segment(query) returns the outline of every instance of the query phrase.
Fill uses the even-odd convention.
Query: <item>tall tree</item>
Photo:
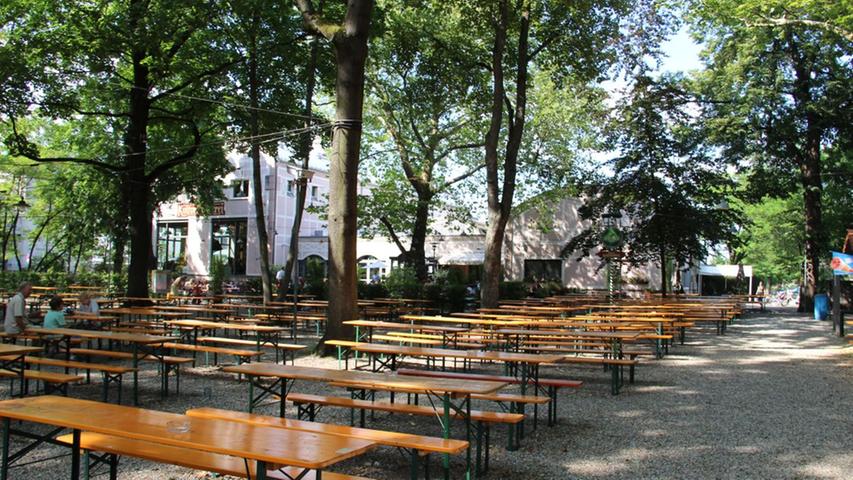
[[[721,161],[712,157],[704,144],[698,120],[689,113],[692,98],[671,79],[666,78],[656,81],[642,74],[634,82],[629,93],[621,100],[614,113],[611,129],[614,147],[620,152],[609,164],[615,174],[587,187],[587,200],[580,212],[582,219],[591,221],[590,226],[569,241],[562,251],[565,258],[580,251],[580,257],[588,255],[601,244],[600,233],[603,214],[615,214],[626,218],[627,263],[635,266],[646,263],[656,263],[661,271],[661,292],[667,294],[668,277],[673,273],[667,271],[668,262],[673,259],[677,265],[702,261],[711,245],[732,241],[740,217],[736,210],[718,208],[734,186],[721,167]]]
[[[271,275],[269,232],[274,229],[275,218],[267,219],[264,198],[265,188],[261,171],[261,152],[265,151],[276,157],[280,141],[291,142],[291,137],[282,138],[280,131],[289,131],[302,124],[298,115],[300,94],[304,81],[299,75],[304,66],[305,49],[300,42],[302,35],[299,17],[288,4],[269,0],[231,0],[229,13],[231,38],[238,56],[243,58],[230,72],[236,98],[244,98],[248,93],[249,105],[231,104],[230,113],[233,127],[245,140],[240,144],[247,145],[252,164],[252,191],[259,251],[262,290],[265,303],[272,300],[273,290]],[[300,146],[303,138],[311,139],[310,131],[295,137]],[[276,190],[271,188],[269,197],[270,203],[274,202]],[[271,183],[277,181],[275,168],[270,174]]]
[[[27,69],[11,68],[2,72],[3,83],[26,93],[15,98],[20,101],[4,106],[4,120],[11,122],[15,131],[6,141],[13,153],[41,163],[70,162],[88,165],[103,173],[106,181],[115,182],[119,187],[124,215],[113,220],[120,226],[127,225],[131,249],[127,295],[134,297],[147,297],[152,255],[152,214],[155,204],[180,192],[197,194],[202,190],[215,191],[219,186],[215,178],[226,171],[221,146],[215,136],[219,131],[214,103],[199,100],[217,89],[219,78],[233,62],[217,40],[222,27],[221,12],[216,5],[187,1],[161,3],[138,0],[126,2],[85,2],[16,0],[4,12],[3,24],[8,26],[8,40],[1,49],[13,51],[25,60]],[[31,132],[19,130],[15,119],[28,113],[35,106],[45,114],[68,121],[101,123],[100,151],[84,150],[89,156],[46,156],[30,138]]]
[[[527,103],[532,71],[538,66],[548,66],[560,81],[572,80],[581,84],[598,79],[617,61],[617,53],[622,53],[621,61],[630,64],[646,62],[643,55],[655,49],[647,47],[656,43],[665,31],[662,27],[664,17],[654,1],[633,2],[614,0],[587,2],[572,2],[537,0],[497,0],[484,6],[468,9],[463,17],[468,29],[489,32],[489,59],[477,58],[490,77],[491,93],[488,110],[489,123],[485,138],[485,155],[488,213],[482,293],[482,306],[495,307],[499,298],[499,284],[502,274],[502,248],[506,226],[512,209],[519,164],[519,156],[528,119]]]
[[[329,66],[329,62],[320,57],[320,44],[318,35],[311,35],[307,64],[304,69],[304,78],[301,83],[304,87],[302,112],[303,126],[307,131],[297,139],[295,159],[299,164],[301,170],[296,185],[296,204],[291,232],[287,258],[284,268],[284,277],[279,286],[279,297],[283,300],[290,282],[293,278],[298,259],[300,231],[306,202],[308,178],[305,174],[309,169],[314,137],[312,128],[315,124],[314,100],[318,77],[318,73],[325,74]],[[325,1],[321,0],[317,4],[318,13],[322,13]],[[321,80],[326,75],[320,75]]]
[[[467,41],[464,32],[446,26],[441,15],[441,8],[428,2],[417,6],[400,6],[389,8],[384,17],[384,33],[372,46],[374,54],[369,74],[371,88],[369,106],[376,124],[370,131],[372,141],[367,155],[379,181],[362,203],[369,210],[359,218],[371,230],[383,229],[399,248],[401,259],[413,267],[420,280],[425,280],[427,275],[425,244],[433,211],[440,196],[446,198],[455,185],[472,177],[484,167],[481,151],[483,123],[477,109],[485,97],[484,83],[471,76],[467,65],[456,60],[456,54],[445,46],[458,49],[461,42]],[[411,202],[401,202],[401,196],[413,198]],[[403,244],[408,236],[408,246]]]
[[[707,112],[713,138],[723,147],[725,156],[750,173],[750,183],[756,190],[756,199],[768,194],[784,196],[791,191],[792,181],[800,185],[804,215],[804,241],[805,271],[800,306],[807,311],[812,307],[820,261],[824,213],[822,203],[822,153],[826,146],[841,143],[849,144],[853,122],[853,63],[851,59],[853,43],[843,31],[850,31],[853,8],[850,3],[819,0],[801,1],[716,0],[692,2],[690,13],[696,35],[707,44],[705,59],[707,66],[703,79],[704,92],[710,102]]]
[[[364,92],[365,66],[368,49],[368,37],[374,0],[349,0],[339,22],[329,20],[330,16],[318,14],[310,0],[294,0],[301,14],[306,31],[324,37],[333,47],[336,63],[336,109],[329,174],[330,182],[328,214],[329,230],[329,299],[327,326],[324,339],[340,339],[351,338],[350,329],[342,322],[357,318],[357,275],[356,252],[357,230],[357,184]]]

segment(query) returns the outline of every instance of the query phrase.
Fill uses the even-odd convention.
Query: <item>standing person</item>
[[[92,297],[91,294],[84,292],[79,295],[78,300],[78,305],[77,312],[87,314],[98,315],[99,313],[99,306],[95,298]]]
[[[6,306],[6,313],[4,321],[4,332],[11,335],[17,335],[22,333],[26,328],[27,315],[26,304],[26,298],[30,296],[32,289],[32,285],[28,282],[22,282],[19,286],[16,294],[10,298]]]

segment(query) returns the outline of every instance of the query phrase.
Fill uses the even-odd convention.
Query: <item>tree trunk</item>
[[[487,308],[494,308],[498,306],[500,281],[502,276],[502,251],[506,228],[511,212],[517,169],[518,154],[525,124],[529,54],[528,48],[530,13],[528,3],[520,3],[518,43],[515,64],[512,68],[516,75],[515,82],[515,106],[511,108],[512,114],[508,119],[507,138],[504,150],[502,185],[499,186],[498,141],[502,125],[502,112],[506,102],[504,82],[503,54],[506,48],[509,17],[509,9],[508,0],[502,0],[499,5],[499,18],[496,28],[492,59],[493,87],[490,126],[485,140],[488,206],[489,220],[486,238],[481,305]]]
[[[307,189],[307,183],[300,181],[297,185],[294,219],[291,229],[290,242],[284,270],[284,277],[279,285],[278,297],[280,301],[284,300],[288,289],[289,283],[293,278],[293,272],[298,259],[299,243],[299,235],[306,201]],[[319,42],[316,34],[312,40],[310,56],[306,69],[306,87],[303,114],[306,118],[304,124],[306,128],[312,126],[313,106],[313,99],[316,80],[316,66],[319,53]],[[314,136],[313,131],[309,130],[300,137],[298,156],[301,160],[301,167],[303,171],[309,168],[311,150]],[[321,0],[318,10],[321,14],[323,7],[323,2]]]
[[[333,41],[337,66],[336,89],[336,124],[334,129],[330,167],[330,190],[328,212],[329,236],[329,297],[327,327],[323,340],[336,339],[352,339],[352,328],[342,323],[357,318],[357,265],[356,261],[357,231],[357,187],[364,89],[365,66],[369,25],[373,2],[369,0],[360,1],[350,0],[342,28],[335,36]]]
[[[423,281],[427,281],[427,273],[425,243],[429,218],[430,207],[433,196],[431,192],[422,192],[418,190],[418,203],[416,209],[415,222],[412,231],[412,235],[410,247],[407,253],[408,259],[411,263],[419,280]],[[428,185],[424,188],[429,189]]]
[[[11,233],[10,229],[7,229],[8,213],[7,209],[8,208],[4,207],[3,212],[3,228],[2,249],[0,249],[0,262],[2,262],[2,265],[0,265],[0,271],[7,271],[6,258],[8,244],[8,242]]]
[[[666,252],[665,248],[662,244],[659,249],[659,253],[660,257],[659,259],[660,263],[661,277],[661,293],[662,297],[667,297],[667,273],[666,256]]]
[[[821,200],[822,188],[820,164],[822,131],[820,115],[813,104],[812,85],[812,73],[815,67],[811,53],[802,50],[791,32],[787,29],[786,38],[795,73],[793,96],[796,108],[803,116],[805,129],[802,147],[794,143],[791,148],[798,161],[804,193],[805,239],[805,251],[806,263],[798,310],[808,312],[814,308],[814,296],[817,292],[818,271],[820,258],[820,238],[822,231],[822,211]]]
[[[135,189],[130,200],[130,227],[131,239],[130,243],[131,253],[128,271],[127,296],[132,297],[147,298],[149,294],[149,286],[148,281],[152,252],[152,227],[151,222],[153,211],[149,199],[150,186]]]
[[[124,259],[126,244],[126,238],[124,234],[116,234],[113,239],[112,271],[115,274],[120,274],[124,267]]]
[[[148,96],[149,88],[149,70],[146,63],[147,55],[141,43],[134,48],[132,55],[133,75],[133,86],[130,93],[129,119],[124,141],[127,171],[122,187],[128,191],[127,201],[130,223],[130,262],[128,270],[127,296],[148,298],[148,277],[152,254],[152,220],[153,208],[150,200],[152,181],[146,174],[147,140],[147,132],[150,104]],[[143,34],[136,31],[138,27],[136,15],[131,17],[131,31],[134,36]],[[131,4],[131,11],[137,11],[138,0]]]
[[[255,14],[253,20],[254,26],[250,40],[249,63],[249,83],[251,111],[250,116],[250,133],[252,140],[251,149],[253,196],[257,235],[258,235],[260,271],[264,305],[272,300],[271,270],[269,259],[269,242],[264,211],[263,194],[263,184],[261,175],[260,146],[258,142],[259,129],[258,104],[257,51],[257,25],[259,20]]]
[[[822,225],[821,190],[819,151],[819,146],[816,146],[817,153],[811,151],[806,155],[807,159],[801,166],[805,215],[805,272],[804,284],[801,290],[799,311],[810,312],[814,307],[814,297],[817,292],[817,285],[820,257],[820,236]]]
[[[18,247],[17,232],[17,228],[18,220],[21,212],[17,211],[13,219],[10,236],[12,244],[12,247],[16,261],[18,271],[22,271],[22,263],[19,254]]]

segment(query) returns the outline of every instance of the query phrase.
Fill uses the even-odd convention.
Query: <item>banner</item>
[[[853,255],[832,251],[832,258],[830,264],[830,266],[833,270],[834,275],[853,275]]]

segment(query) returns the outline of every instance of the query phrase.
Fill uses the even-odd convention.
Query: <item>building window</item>
[[[157,223],[157,268],[165,270],[178,270],[183,266],[185,261],[184,257],[186,249],[186,241],[188,228],[186,223],[183,222],[179,223]]]
[[[232,183],[232,194],[233,198],[247,198],[249,194],[249,180],[234,180]]]
[[[226,265],[226,271],[231,275],[245,275],[246,271],[247,220],[222,219],[224,220],[213,220],[212,225],[211,260],[217,259],[220,260]]]
[[[562,282],[562,273],[563,263],[561,259],[547,260],[532,260],[524,259],[524,279],[529,282],[538,281],[553,281]]]
[[[294,197],[294,180],[293,182],[292,180],[287,182],[287,195],[292,197],[293,195]]]
[[[311,189],[311,196],[312,200],[316,200],[318,197],[318,187],[316,186],[312,186]]]
[[[271,175],[265,175],[264,178],[264,189],[267,190],[271,190]]]

